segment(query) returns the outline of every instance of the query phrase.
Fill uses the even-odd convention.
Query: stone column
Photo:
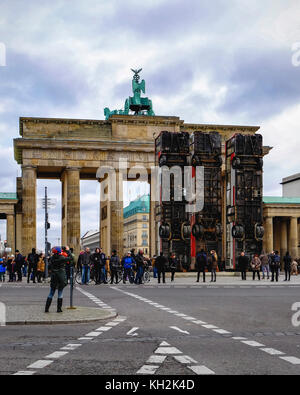
[[[266,217],[265,222],[265,227],[264,246],[265,252],[269,254],[270,253],[273,251],[273,217]]]
[[[287,228],[287,222],[284,218],[281,223],[281,230],[280,234],[281,238],[280,247],[280,253],[282,259],[288,250],[288,245]]]
[[[62,175],[61,180],[61,189],[62,205],[61,226],[61,243],[63,246],[67,245],[67,175],[65,171]]]
[[[111,232],[110,236],[111,240],[110,245],[111,243],[111,251],[107,251],[107,255],[111,255],[112,250],[117,250],[118,254],[122,255],[124,247],[123,248],[124,243],[123,238],[124,229],[123,224],[124,223],[123,218],[123,176],[122,172],[117,172],[116,175],[117,182],[116,183],[116,199],[111,201],[110,218],[110,228]]]
[[[100,235],[101,245],[106,255],[110,256],[113,250],[116,250],[119,256],[123,255],[124,250],[123,229],[124,231],[123,222],[123,180],[125,176],[122,171],[118,171],[112,170],[107,177],[100,180],[101,184],[100,223]]]
[[[15,218],[14,214],[7,214],[6,219],[7,217],[7,238],[6,236],[8,247],[12,249],[12,254],[15,254]]]
[[[148,181],[150,184],[150,204],[149,227],[149,248],[150,246],[149,256],[152,257],[158,254],[158,251],[156,251],[157,241],[157,235],[156,212],[156,203],[158,202],[157,191],[157,187],[158,181],[155,173],[153,171],[152,176],[150,175],[149,174]]]
[[[290,222],[289,242],[289,252],[293,259],[298,257],[298,221],[297,217],[291,217]]]
[[[67,185],[66,189],[67,191],[67,207],[66,211],[67,237],[67,243],[66,243],[69,247],[74,249],[74,254],[78,256],[80,252],[81,239],[80,228],[80,168],[66,168],[65,172]]]
[[[22,218],[22,251],[24,255],[25,255],[31,252],[32,248],[36,248],[36,183],[37,171],[35,166],[22,166],[22,209],[23,213]]]

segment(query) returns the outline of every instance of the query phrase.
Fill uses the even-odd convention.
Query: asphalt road
[[[255,375],[287,374],[300,375],[300,329],[292,325],[292,305],[296,302],[300,302],[300,283],[288,284],[280,283],[278,287],[267,284],[249,282],[242,284],[238,281],[224,282],[211,285],[195,284],[194,279],[158,286],[155,282],[145,286],[120,285],[116,286],[78,286],[75,292],[75,305],[95,307],[98,299],[118,311],[118,318],[99,323],[71,325],[35,326],[10,326],[0,327],[0,375],[7,375],[22,372],[28,374],[75,374],[88,375],[93,374],[124,375],[149,374],[153,375],[238,374]],[[49,288],[45,285],[5,284],[0,287],[0,301],[9,304],[43,304]],[[68,289],[65,294],[65,303],[67,303]]]

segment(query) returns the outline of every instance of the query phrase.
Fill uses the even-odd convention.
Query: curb
[[[118,316],[118,312],[111,310],[112,311],[108,311],[104,310],[108,313],[101,317],[95,317],[80,319],[80,318],[72,320],[68,319],[68,320],[59,320],[32,321],[28,320],[12,321],[8,321],[6,322],[6,326],[10,326],[33,325],[31,326],[38,325],[66,325],[90,323],[107,320],[114,318]],[[103,311],[102,308],[101,311]]]

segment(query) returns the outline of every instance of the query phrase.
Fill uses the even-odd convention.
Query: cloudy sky
[[[0,191],[15,191],[15,177],[21,173],[13,158],[13,138],[18,137],[18,120],[19,116],[104,119],[103,107],[122,108],[125,99],[131,92],[131,68],[143,67],[142,77],[146,80],[146,93],[153,101],[156,115],[177,115],[187,122],[227,124],[260,125],[265,145],[275,147],[265,161],[264,195],[281,195],[280,181],[283,177],[299,172],[300,122],[300,66],[300,56],[295,49],[300,41],[300,0],[159,0],[84,0],[0,0],[0,42],[6,47],[6,66],[0,68],[0,153],[3,164],[0,168]],[[99,193],[97,182],[82,182],[82,233],[98,228],[99,206]],[[44,186],[48,184],[50,196],[57,199],[57,208],[51,211],[51,224],[50,241],[55,244],[60,236],[60,183],[38,181],[38,196],[42,197]],[[42,211],[38,210],[39,247],[42,247]],[[1,222],[0,233],[4,235],[6,226]],[[0,45],[0,63],[3,58],[3,45]],[[132,188],[131,198],[138,192]],[[141,186],[140,193],[146,190]]]

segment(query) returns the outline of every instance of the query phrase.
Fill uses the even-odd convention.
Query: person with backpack
[[[123,282],[125,285],[128,277],[130,283],[133,284],[134,281],[133,268],[135,264],[135,262],[132,256],[130,250],[127,254],[127,256],[123,257],[122,262],[122,266],[124,270],[123,281]]]
[[[280,264],[281,264],[280,256],[278,251],[274,251],[270,256],[270,269],[271,267],[272,277],[271,282],[274,282],[275,278],[277,283],[279,279]]]
[[[113,284],[115,279],[115,284],[118,284],[118,280],[119,280],[118,276],[120,269],[121,265],[119,256],[117,255],[117,251],[115,250],[113,250],[110,260],[109,267],[110,265],[111,280],[110,284]]]
[[[54,296],[57,289],[58,290],[57,309],[57,313],[62,313],[63,295],[63,291],[67,284],[66,268],[66,264],[70,261],[73,266],[73,259],[70,253],[69,247],[66,247],[65,252],[68,256],[66,257],[62,255],[62,251],[60,247],[54,247],[52,250],[53,255],[50,259],[49,268],[51,272],[50,293],[47,299],[45,309],[45,313],[48,313]]]
[[[135,284],[141,285],[142,283],[144,273],[145,259],[143,255],[143,250],[139,250],[139,252],[135,257],[136,269],[136,273]]]
[[[283,281],[290,281],[291,277],[292,262],[292,258],[289,253],[290,252],[286,252],[286,254],[283,259],[284,263],[285,276],[285,280]]]
[[[196,262],[197,278],[197,282],[199,282],[200,278],[200,273],[203,273],[203,282],[205,282],[205,271],[208,265],[207,255],[206,254],[204,250],[205,249],[201,249],[200,253],[199,251],[196,257]]]
[[[33,248],[31,253],[29,254],[27,259],[28,261],[28,272],[27,283],[31,282],[30,281],[31,275],[32,273],[33,279],[32,277],[33,283],[36,283],[37,271],[37,266],[39,259],[39,257],[37,253],[35,248]]]

